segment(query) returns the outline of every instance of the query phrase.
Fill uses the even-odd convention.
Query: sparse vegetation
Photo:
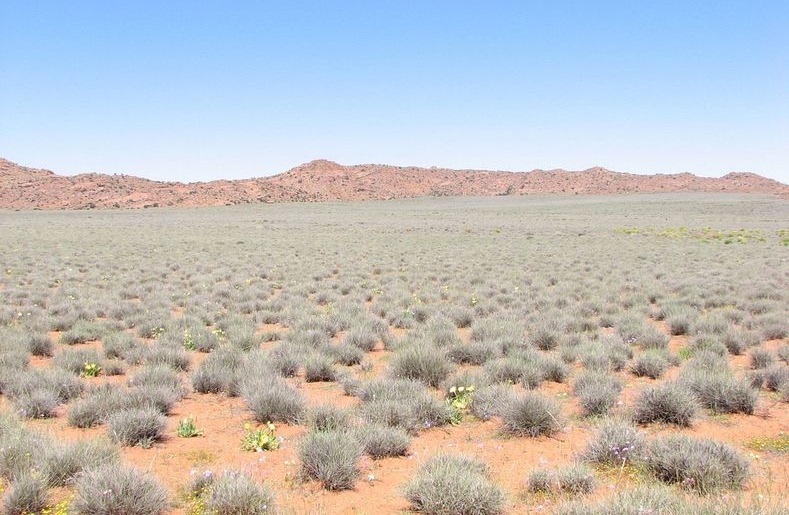
[[[609,198],[519,197],[394,201],[384,203],[229,206],[202,210],[117,211],[109,213],[5,212],[0,238],[0,336],[0,472],[5,512],[162,513],[174,508],[145,481],[161,474],[163,457],[176,448],[190,459],[172,461],[172,477],[191,477],[194,514],[272,512],[274,496],[284,513],[318,508],[315,499],[270,491],[262,475],[284,466],[287,489],[301,479],[352,492],[320,494],[327,506],[340,495],[375,512],[399,495],[426,513],[517,513],[543,503],[549,513],[613,513],[749,513],[731,496],[729,504],[682,493],[738,488],[747,476],[738,451],[694,438],[700,431],[754,429],[735,444],[754,454],[754,470],[783,456],[786,437],[776,433],[789,395],[785,250],[777,237],[787,224],[782,201],[758,197],[714,197],[692,194]],[[537,459],[544,444],[577,463],[530,461],[506,499],[482,464],[496,470],[519,438],[544,436],[523,447]],[[223,467],[228,457],[208,443],[223,437],[234,450],[268,451],[246,459],[260,467],[191,476],[190,467]],[[429,466],[435,441],[443,448],[472,450],[475,459]],[[389,473],[406,463],[424,463],[403,493]],[[741,496],[756,499],[768,489],[761,467]],[[139,463],[153,463],[150,475],[127,476],[128,453]],[[594,489],[594,502],[569,500],[593,488],[596,473],[604,487]],[[718,228],[681,228],[693,220],[714,220]],[[102,491],[134,485],[124,495],[101,497]],[[680,486],[663,489],[650,476]],[[617,232],[625,213],[632,228]],[[229,425],[218,433],[214,430],[225,415]],[[670,440],[678,432],[690,440]]]

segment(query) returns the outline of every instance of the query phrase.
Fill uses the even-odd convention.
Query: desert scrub
[[[46,334],[40,334],[32,333],[27,339],[27,349],[30,354],[34,356],[47,357],[52,357],[54,347],[52,342]]]
[[[311,352],[306,358],[304,362],[304,378],[306,382],[313,382],[334,381],[336,378],[336,371],[334,367],[334,359],[331,357],[319,352]]]
[[[107,465],[89,469],[77,477],[75,488],[75,496],[71,507],[76,514],[83,515],[160,515],[168,509],[168,501],[166,490],[156,480],[149,476],[130,468]]]
[[[462,456],[439,455],[432,458],[422,465],[414,477],[405,487],[404,494],[411,504],[411,508],[415,511],[429,515],[495,515],[504,512],[506,500],[503,492],[490,481],[487,466],[481,462]]]
[[[149,447],[156,441],[162,438],[166,422],[166,418],[157,410],[153,408],[131,408],[118,411],[107,416],[108,433],[111,440],[125,446],[133,446],[137,445],[145,448]]]
[[[509,403],[503,409],[502,418],[504,431],[515,436],[522,436],[535,437],[543,435],[548,436],[555,433],[563,427],[563,419],[560,406],[553,400],[541,394],[534,392],[526,392]]]
[[[48,499],[48,487],[44,478],[39,474],[32,472],[18,478],[12,482],[2,498],[3,513],[9,515],[25,515],[35,513],[39,513],[46,508]]]
[[[366,422],[387,425],[393,427],[399,427],[413,434],[421,430],[450,423],[453,416],[453,411],[447,403],[438,399],[421,383],[415,380],[386,378],[375,380],[360,385],[357,392],[362,402],[359,408],[359,416]]]
[[[527,479],[527,490],[532,493],[547,493],[553,491],[556,484],[556,478],[552,472],[544,469],[536,469],[530,473]]]
[[[764,372],[764,384],[765,388],[771,391],[779,391],[787,384],[789,384],[789,366],[781,363],[770,365]]]
[[[617,377],[609,373],[601,371],[582,371],[577,377],[573,385],[573,390],[578,398],[581,409],[584,416],[599,416],[608,413],[611,407],[615,405],[622,388],[622,383]]]
[[[159,343],[149,346],[145,358],[145,364],[152,367],[163,366],[168,367],[175,371],[188,371],[190,364],[190,357],[187,351],[179,347],[167,345],[163,343]]]
[[[298,452],[301,464],[300,470],[305,478],[318,481],[328,490],[342,490],[353,489],[355,481],[359,474],[358,462],[362,454],[362,447],[348,431],[323,431],[321,432],[310,432],[305,435],[299,446]]]
[[[511,386],[499,384],[497,385],[487,385],[480,388],[476,391],[473,398],[469,409],[473,415],[483,420],[488,420],[494,416],[501,417],[506,407],[516,399],[516,395]]]
[[[75,375],[80,375],[84,368],[85,363],[95,363],[100,365],[102,361],[100,357],[96,351],[91,349],[66,349],[54,355],[52,362],[54,366],[58,367]]]
[[[352,424],[351,412],[346,409],[330,404],[322,404],[309,409],[307,413],[307,425],[309,429],[316,431],[345,430],[351,428]]]
[[[230,470],[216,476],[211,475],[209,480],[197,493],[200,508],[198,513],[230,515],[256,515],[274,512],[274,496],[268,487],[257,483],[248,476],[238,471]]]
[[[429,345],[419,346],[412,345],[397,351],[390,364],[390,372],[393,378],[414,379],[420,381],[429,386],[438,387],[442,381],[446,379],[452,370],[452,367],[441,350]]]
[[[103,338],[102,343],[104,354],[107,359],[124,359],[133,351],[140,348],[140,344],[131,334],[124,332],[109,333]]]
[[[563,515],[674,515],[699,513],[695,505],[688,505],[668,487],[650,484],[618,492],[606,500],[590,505],[588,501],[578,501],[566,502],[560,505],[557,514]],[[709,515],[719,512],[709,511]]]
[[[185,393],[184,388],[176,371],[165,365],[159,364],[157,365],[146,365],[138,370],[128,381],[129,385],[143,389],[156,388],[165,388],[181,396]]]
[[[737,380],[734,375],[726,370],[706,370],[686,367],[681,373],[679,381],[693,392],[701,405],[709,409],[714,413],[738,413],[753,414],[758,398],[758,393],[746,380]]]
[[[411,438],[407,431],[401,428],[375,424],[366,424],[357,428],[353,431],[354,436],[361,445],[364,453],[374,459],[378,459],[386,457],[403,456],[407,454],[411,440]]]
[[[645,442],[644,434],[624,420],[614,419],[604,419],[596,429],[585,450],[580,453],[580,458],[585,461],[598,464],[620,467],[638,460],[644,450]]]
[[[659,422],[686,427],[690,425],[698,410],[698,404],[694,396],[687,388],[676,382],[667,382],[652,386],[647,386],[636,399],[633,411],[633,420],[639,424],[646,424],[654,422]]]
[[[634,360],[630,367],[633,374],[640,377],[647,377],[654,379],[660,378],[670,365],[670,360],[665,351],[650,349],[639,354]]]
[[[237,389],[237,373],[243,362],[243,356],[240,350],[233,347],[226,346],[213,351],[199,366],[191,375],[192,388],[199,393],[218,393],[223,392],[229,395],[235,394]]]
[[[76,441],[67,443],[53,444],[44,454],[43,463],[41,467],[48,484],[52,486],[65,486],[70,484],[83,470],[104,465],[114,465],[120,462],[120,454],[117,447],[108,440],[102,437]]]
[[[751,350],[750,355],[750,367],[753,369],[763,369],[768,367],[773,364],[774,360],[773,354],[769,351],[765,349],[757,347]]]
[[[582,495],[591,493],[594,489],[596,485],[596,480],[593,472],[586,466],[582,464],[577,464],[566,468],[558,470],[556,474],[556,482],[560,490],[575,495]]]
[[[306,409],[306,402],[301,394],[279,378],[265,375],[256,377],[244,378],[240,386],[240,392],[250,410],[258,422],[276,422],[299,423],[302,419]]]
[[[727,444],[708,439],[698,439],[679,434],[655,438],[647,447],[643,462],[648,470],[658,479],[666,483],[674,484],[703,493],[707,493],[724,488],[739,489],[748,477],[748,462],[736,450]]]

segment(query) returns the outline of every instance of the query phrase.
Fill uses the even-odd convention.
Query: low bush
[[[587,466],[581,465],[575,465],[559,470],[556,474],[557,485],[561,491],[576,495],[581,494],[588,494],[592,492],[596,485],[596,480],[593,472]]]
[[[401,428],[412,434],[424,429],[447,424],[452,420],[453,411],[447,403],[438,399],[421,383],[415,380],[403,379],[380,379],[360,385],[358,394],[362,401],[359,411],[361,417],[368,422]]]
[[[472,399],[470,410],[473,415],[483,420],[487,420],[494,416],[501,417],[506,407],[516,399],[516,395],[511,386],[498,384],[485,386],[477,389]]]
[[[446,356],[453,363],[461,365],[482,365],[493,358],[497,355],[497,351],[495,347],[485,342],[471,342],[467,343],[456,343],[446,348]]]
[[[313,382],[334,381],[336,378],[336,371],[333,366],[334,360],[330,357],[318,352],[312,352],[307,357],[304,363],[304,378],[306,382]]]
[[[101,364],[102,360],[94,349],[66,349],[56,354],[55,354],[52,361],[53,365],[66,371],[78,376],[83,370],[86,363],[92,363]]]
[[[309,409],[307,416],[307,424],[310,429],[314,431],[322,431],[345,430],[350,429],[352,424],[351,413],[346,409],[330,404],[322,404]]]
[[[756,347],[750,353],[750,367],[753,369],[763,369],[768,367],[773,364],[774,360],[773,354],[769,351],[765,349]]]
[[[301,471],[305,478],[318,481],[328,490],[342,490],[353,489],[355,481],[359,474],[358,462],[362,454],[362,447],[348,431],[324,431],[322,432],[309,432],[301,441],[298,451],[301,463]]]
[[[700,404],[716,413],[738,413],[753,414],[758,398],[758,392],[745,380],[737,380],[730,372],[717,370],[711,371],[685,367],[680,376],[680,382],[691,390],[695,395]]]
[[[604,419],[596,429],[585,450],[580,453],[580,458],[591,463],[604,464],[614,466],[620,466],[637,461],[644,451],[645,439],[644,434],[625,421],[616,419]]]
[[[3,513],[7,515],[24,515],[36,513],[40,513],[48,506],[48,486],[44,478],[40,474],[32,473],[28,473],[18,478],[11,483],[10,487],[5,493],[2,498]]]
[[[640,395],[636,398],[633,417],[634,421],[639,424],[646,424],[654,422],[659,422],[686,427],[690,425],[698,410],[698,404],[692,393],[685,387],[675,382],[666,382],[653,386],[649,386],[642,391]]]
[[[188,371],[191,362],[189,354],[183,348],[162,344],[154,344],[149,347],[145,359],[146,365],[153,367],[165,366],[170,368],[175,371]]]
[[[354,437],[360,442],[364,454],[369,456],[374,459],[378,459],[386,457],[403,456],[407,454],[411,440],[408,432],[401,428],[375,424],[366,424],[354,430]]]
[[[207,514],[238,515],[258,515],[274,512],[274,496],[266,486],[254,482],[249,476],[237,471],[227,471],[217,477],[213,478],[204,488],[201,496],[202,506]]]
[[[553,491],[556,484],[556,479],[553,473],[544,469],[536,469],[529,474],[527,481],[527,488],[529,492],[536,493],[547,493]]]
[[[74,497],[71,507],[77,515],[159,515],[168,510],[168,502],[166,490],[156,480],[133,469],[111,465],[106,465],[86,470],[77,477]]]
[[[299,423],[302,419],[306,409],[306,402],[301,394],[278,377],[258,377],[248,378],[240,384],[240,392],[257,421],[262,422],[274,422]]]
[[[503,513],[506,499],[503,492],[490,481],[487,467],[481,462],[461,456],[440,455],[432,458],[422,465],[415,476],[405,487],[404,495],[410,501],[412,510],[429,515],[494,515]]]
[[[764,384],[765,388],[771,391],[780,391],[789,381],[789,366],[779,363],[771,366],[764,370]]]
[[[637,356],[631,365],[631,370],[634,375],[641,377],[648,377],[652,379],[657,379],[663,375],[670,365],[670,361],[665,351],[655,350],[647,350]]]
[[[45,454],[44,462],[42,469],[48,483],[53,486],[65,486],[71,483],[83,470],[104,465],[117,464],[121,458],[116,446],[104,438],[92,438],[84,440],[77,440],[73,442],[53,445]]]
[[[154,408],[129,408],[112,413],[107,417],[108,433],[111,440],[125,446],[134,446],[149,447],[156,441],[162,438],[166,422],[166,418]]]
[[[146,365],[138,370],[128,381],[129,385],[143,389],[158,388],[165,388],[177,393],[180,397],[184,394],[182,382],[175,370],[168,366],[161,364],[155,365]]]
[[[606,414],[616,403],[622,388],[621,380],[607,372],[593,370],[591,371],[584,371],[579,374],[573,385],[573,390],[578,398],[581,409],[584,416],[598,416]]]
[[[34,333],[29,336],[27,340],[27,349],[33,356],[50,357],[53,355],[54,346],[52,342],[46,334],[38,334]]]
[[[534,392],[527,392],[521,396],[516,398],[505,406],[502,414],[503,428],[507,433],[517,436],[537,437],[543,435],[550,435],[560,430],[564,424],[560,406],[556,402],[541,394]]]
[[[102,343],[104,354],[107,359],[126,359],[130,352],[140,348],[140,344],[131,334],[124,332],[119,332],[115,333],[112,333],[104,337]]]
[[[390,364],[390,372],[393,378],[412,379],[420,381],[429,386],[437,387],[445,380],[453,369],[442,351],[432,346],[426,345],[421,346],[411,345],[397,351]]]
[[[648,445],[644,459],[645,466],[656,478],[666,483],[679,485],[702,493],[706,493],[724,488],[740,488],[748,476],[748,462],[735,449],[726,444],[707,439],[698,439],[679,434],[656,438]]]

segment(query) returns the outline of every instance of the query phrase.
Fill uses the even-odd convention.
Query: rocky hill
[[[154,181],[129,175],[86,174],[63,176],[50,171],[21,166],[0,158],[0,209],[86,209],[209,206],[250,203],[382,200],[428,196],[469,196],[557,194],[599,194],[684,192],[769,193],[789,198],[789,186],[751,173],[731,173],[719,178],[704,178],[687,173],[667,175],[641,175],[615,172],[599,167],[579,171],[549,170],[518,172],[364,165],[344,166],[327,160],[315,160],[274,176],[231,181],[227,180],[190,183]]]

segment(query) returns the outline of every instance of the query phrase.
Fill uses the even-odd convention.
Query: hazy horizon
[[[789,184],[789,4],[777,1],[624,3],[620,2],[388,2],[203,2],[31,2],[11,0],[0,6],[4,27],[0,40],[4,76],[0,83],[0,158],[66,175],[93,172],[188,182],[269,176],[317,158],[345,164],[379,163],[387,165],[518,171],[561,168],[576,171],[599,165],[620,172],[644,174],[685,172],[717,178],[730,172],[752,172]]]

